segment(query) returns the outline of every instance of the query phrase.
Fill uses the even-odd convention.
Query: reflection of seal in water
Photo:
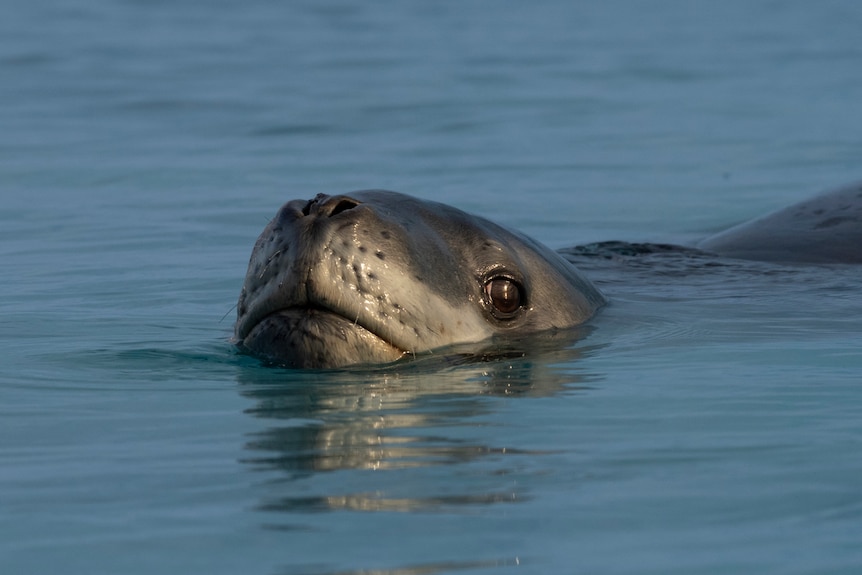
[[[497,336],[516,336],[578,326],[606,302],[598,290],[561,256],[531,239],[445,205],[386,191],[364,191],[342,196],[320,196],[310,201],[296,200],[284,205],[260,236],[254,248],[238,306],[235,340],[240,347],[276,362],[299,367],[335,367],[386,362],[456,344],[479,342]],[[862,263],[862,187],[855,185],[824,194],[704,240],[698,247],[723,256],[770,261]]]
[[[511,336],[575,326],[587,320],[605,301],[600,292],[560,255],[526,237],[446,205],[420,200],[394,192],[365,191],[343,196],[320,196],[310,201],[295,200],[284,205],[257,240],[239,301],[235,337],[239,345],[257,355],[299,367],[334,367],[362,363],[384,363],[454,344],[483,341],[496,335]]]

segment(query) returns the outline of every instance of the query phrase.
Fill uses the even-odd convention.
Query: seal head
[[[449,206],[387,191],[369,190],[335,196],[319,195],[310,201],[296,200],[286,203],[257,239],[238,303],[234,342],[242,349],[277,363],[304,368],[334,368],[358,364],[379,364],[457,344],[479,343],[494,337],[521,337],[526,334],[575,327],[588,319],[606,302],[601,293],[559,254],[525,236]]]

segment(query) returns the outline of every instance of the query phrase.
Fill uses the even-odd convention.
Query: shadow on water
[[[517,489],[499,489],[499,482],[460,480],[451,473],[452,465],[480,466],[479,475],[499,476],[511,473],[523,456],[541,456],[544,451],[512,446],[517,440],[495,416],[516,398],[539,398],[588,388],[589,378],[572,365],[592,349],[546,341],[540,349],[468,360],[460,356],[436,357],[383,368],[345,371],[297,371],[260,366],[247,368],[240,375],[241,393],[257,402],[247,413],[270,422],[268,428],[249,437],[245,447],[250,454],[243,462],[258,470],[277,471],[283,486],[269,490],[268,498],[259,505],[261,511],[289,513],[315,513],[339,510],[400,512],[433,511],[475,505],[521,502],[530,495]]]

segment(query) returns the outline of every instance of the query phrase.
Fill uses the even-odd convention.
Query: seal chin
[[[257,323],[238,344],[242,348],[254,350],[255,355],[268,359],[278,364],[296,368],[338,368],[357,364],[357,359],[366,364],[381,364],[394,362],[408,354],[359,324],[331,311],[317,308],[291,308],[270,314]]]

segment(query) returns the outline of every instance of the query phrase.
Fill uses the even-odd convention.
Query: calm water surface
[[[0,24],[0,408],[0,569],[4,573],[184,573],[341,574],[498,573],[858,573],[862,565],[862,271],[843,266],[796,268],[737,263],[691,270],[663,260],[582,263],[614,301],[574,346],[538,346],[524,357],[465,365],[421,362],[400,369],[312,373],[267,368],[231,349],[233,309],[254,239],[283,200],[370,187],[396,189],[482,213],[559,248],[600,239],[688,241],[862,175],[862,5],[852,1],[796,2],[568,2],[156,2],[83,0],[76,2],[4,2]]]

